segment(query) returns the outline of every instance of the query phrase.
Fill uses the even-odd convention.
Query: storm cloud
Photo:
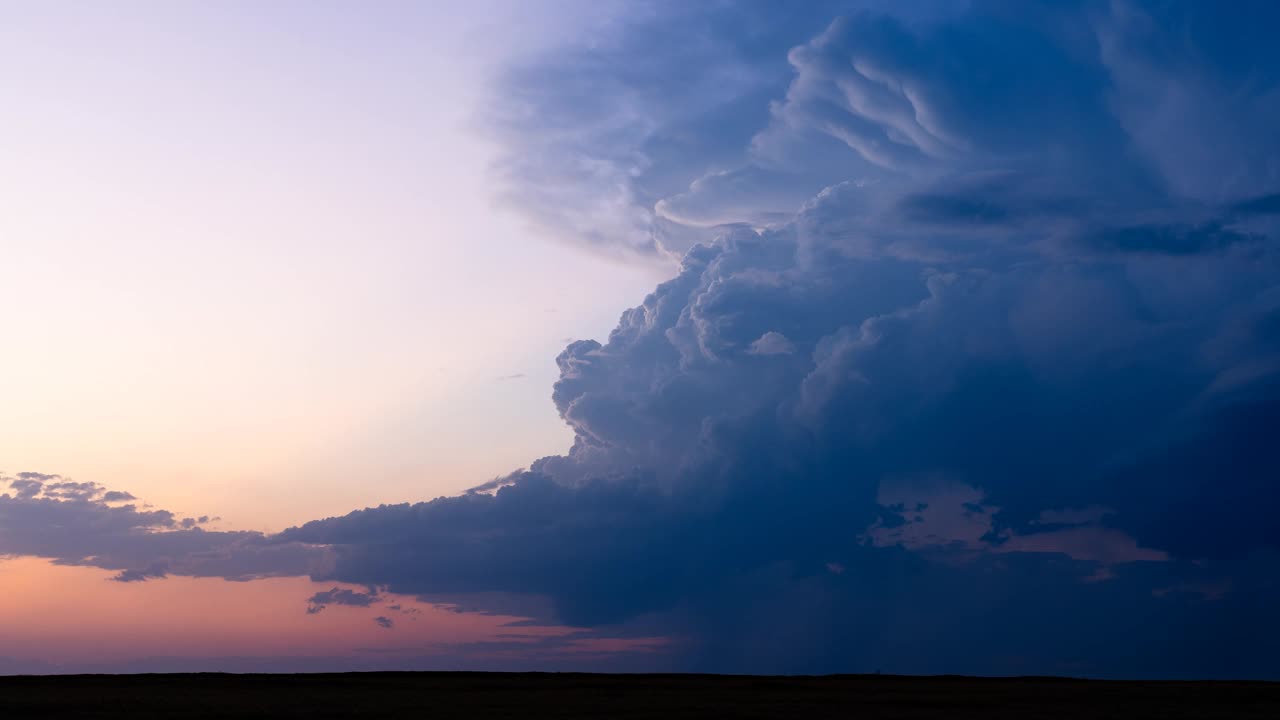
[[[1280,57],[1256,30],[1279,19],[1271,5],[971,3],[967,10],[896,15],[854,8],[770,55],[807,21],[791,19],[762,35],[682,11],[648,13],[627,39],[548,58],[542,67],[591,68],[588,79],[551,72],[528,80],[521,98],[556,123],[602,122],[562,93],[575,81],[601,90],[600,108],[637,108],[649,133],[573,134],[572,161],[616,173],[616,211],[589,241],[671,253],[690,240],[677,275],[624,315],[606,342],[576,341],[561,354],[553,402],[577,436],[572,449],[461,497],[363,511],[285,531],[281,539],[330,546],[336,561],[324,579],[373,584],[412,594],[502,593],[550,598],[555,620],[586,626],[654,620],[682,639],[681,667],[719,670],[1053,672],[1111,675],[1276,675],[1280,625],[1266,607],[1277,600],[1279,461],[1270,438],[1280,421],[1280,275],[1273,197],[1280,188],[1280,153],[1272,127],[1280,120]],[[674,88],[659,83],[667,57],[645,43],[711,28],[708,55],[670,60],[693,64]],[[538,220],[581,231],[582,207],[539,196]],[[704,79],[745,67],[740,52],[761,72],[684,102]],[[506,136],[512,153],[546,149],[536,127]],[[660,138],[679,138],[697,151],[665,154]],[[790,66],[786,86],[769,84],[781,56]],[[547,181],[539,164],[505,178]]]

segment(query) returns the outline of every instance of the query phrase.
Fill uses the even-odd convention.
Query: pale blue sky
[[[599,337],[668,270],[661,265],[612,262],[572,249],[496,206],[489,169],[493,151],[474,123],[492,70],[607,19],[608,7],[543,3],[382,3],[376,15],[353,3],[3,3],[0,26],[0,157],[0,332],[7,350],[0,379],[0,457],[9,472],[41,467],[127,489],[159,506],[220,514],[229,527],[273,528],[370,504],[426,498],[457,491],[566,448],[572,437],[549,400],[555,357],[567,338]]]

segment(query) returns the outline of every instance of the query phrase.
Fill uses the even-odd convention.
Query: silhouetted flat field
[[[744,718],[1280,718],[1280,683],[1222,682],[1112,682],[1041,678],[998,679],[880,676],[767,677],[744,676],[455,673],[356,673],[352,674],[61,676],[0,678],[0,718],[201,718],[224,717],[318,718],[358,717],[433,718],[735,717]]]

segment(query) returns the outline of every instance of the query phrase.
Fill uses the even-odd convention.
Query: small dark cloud
[[[380,627],[388,630],[394,626],[394,622],[392,619],[385,616],[378,616],[373,619],[373,622]]]
[[[89,482],[77,482],[65,480],[54,482],[46,481],[43,487],[43,495],[48,498],[84,502],[98,499],[105,493],[105,489],[95,483]]]
[[[31,479],[17,479],[10,482],[11,487],[15,492],[19,500],[28,500],[33,498],[42,491],[43,485],[42,481]]]
[[[308,614],[317,614],[329,605],[337,605],[355,607],[368,607],[377,602],[381,599],[376,591],[360,592],[344,588],[333,587],[329,590],[316,593],[308,599]]]

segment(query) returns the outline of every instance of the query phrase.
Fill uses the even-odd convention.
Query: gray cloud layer
[[[216,577],[241,580],[273,575],[302,575],[319,568],[324,553],[317,549],[271,542],[262,533],[205,530],[210,518],[179,518],[167,510],[140,508],[129,493],[109,490],[91,482],[73,482],[57,476],[23,471],[14,476],[0,475],[0,555],[25,555],[49,558],[64,564],[91,566],[121,571],[115,579],[124,583],[164,578],[168,574]]]

